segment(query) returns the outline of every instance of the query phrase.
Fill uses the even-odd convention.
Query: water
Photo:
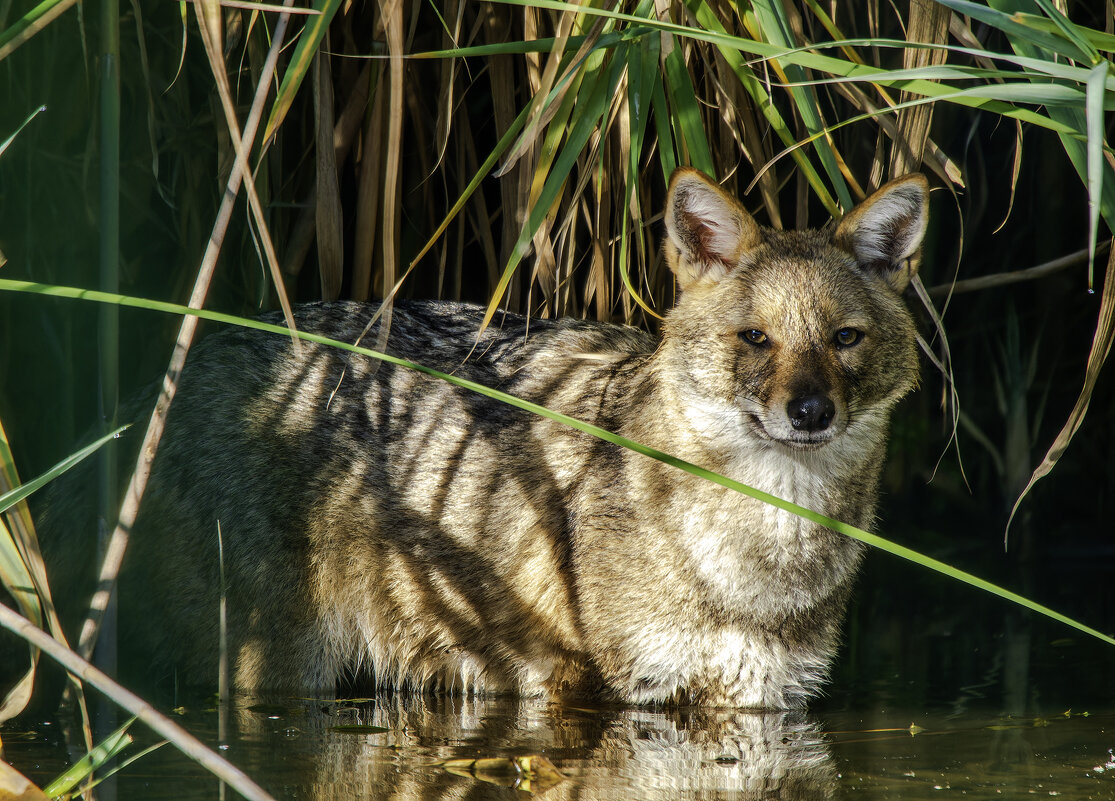
[[[1036,718],[1010,719],[971,710],[962,714],[883,708],[860,712],[822,711],[803,715],[690,709],[665,711],[625,708],[560,706],[534,701],[455,699],[395,699],[339,703],[309,700],[241,697],[228,712],[228,748],[223,753],[278,799],[526,799],[529,791],[546,799],[899,799],[1059,797],[1069,799],[1115,799],[1115,709],[1065,710]],[[223,796],[216,780],[167,745],[124,769],[100,798],[135,799],[215,799]],[[65,766],[67,752],[49,725],[23,737],[5,730],[5,758],[37,781],[47,782]],[[218,709],[188,705],[178,720],[208,743],[217,744]],[[545,756],[563,776],[555,784],[515,774],[510,757]],[[487,759],[480,770],[445,761]],[[354,723],[383,727],[383,732],[351,732]],[[151,742],[150,735],[136,727],[140,741]]]
[[[387,697],[352,703],[300,699],[237,697],[226,714],[227,750],[221,752],[278,799],[529,799],[509,760],[521,756],[545,756],[564,776],[553,786],[531,781],[532,793],[546,799],[736,799],[769,801],[797,799],[1115,799],[1115,649],[1058,624],[1018,611],[991,596],[939,580],[892,561],[870,558],[852,605],[827,695],[803,715],[691,709],[663,711],[614,706],[563,706],[507,699],[415,698]],[[100,801],[231,799],[211,776],[167,745],[126,767],[99,797]],[[1042,599],[1107,631],[1113,618],[1109,557],[1097,558],[1070,574],[1051,561],[1042,563],[1058,582]],[[69,752],[56,724],[25,716],[19,728],[3,727],[4,758],[40,784],[50,781],[83,752]],[[159,701],[160,708],[184,707],[176,719],[210,746],[217,747],[220,713],[210,702],[168,698]],[[496,759],[474,771],[446,760]],[[138,724],[135,751],[155,738]],[[383,727],[374,733],[338,729],[358,724]],[[111,731],[118,722],[103,719],[100,729]]]

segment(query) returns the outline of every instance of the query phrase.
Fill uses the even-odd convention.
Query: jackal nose
[[[794,429],[801,431],[811,432],[824,431],[830,424],[835,414],[835,405],[829,397],[819,394],[800,396],[788,402],[787,407],[787,414]]]

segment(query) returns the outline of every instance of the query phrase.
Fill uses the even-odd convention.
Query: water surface
[[[882,709],[856,713],[840,711],[795,714],[686,709],[663,711],[614,707],[575,707],[505,699],[389,699],[338,703],[320,700],[240,697],[227,713],[226,755],[279,799],[526,799],[529,792],[547,799],[885,799],[1061,797],[1071,799],[1115,799],[1115,709],[1066,710],[1043,717],[1015,719],[972,711],[956,713]],[[99,797],[125,799],[192,799],[236,797],[167,745],[126,768]],[[6,758],[35,780],[46,782],[66,766],[66,751],[52,727],[31,723],[38,736],[21,737],[5,730]],[[208,743],[218,744],[219,710],[203,703],[184,708],[179,720]],[[511,757],[544,756],[563,774],[557,782],[515,773]],[[490,760],[473,765],[447,760]],[[361,725],[380,727],[382,731],[353,729]],[[140,741],[152,739],[137,727]]]

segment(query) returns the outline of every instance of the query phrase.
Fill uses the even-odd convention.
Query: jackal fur
[[[120,590],[125,639],[143,643],[188,681],[211,684],[217,675],[218,523],[223,537],[233,678],[239,689],[328,690],[347,675],[364,674],[383,687],[554,695],[599,694],[634,703],[675,701],[752,708],[799,708],[825,681],[863,546],[839,534],[641,455],[413,371],[305,342],[298,358],[286,338],[236,328],[206,337],[189,358],[133,534]],[[682,168],[670,180],[664,251],[681,293],[658,338],[631,327],[566,319],[550,321],[500,314],[476,341],[482,309],[449,302],[398,302],[389,331],[388,352],[527,398],[853,525],[872,525],[892,406],[915,386],[918,370],[914,323],[900,296],[911,278],[927,219],[927,181],[917,174],[889,183],[835,224],[822,229],[783,232],[760,227],[739,202],[698,171]],[[350,342],[360,335],[376,307],[334,301],[301,306],[296,315],[299,328]]]

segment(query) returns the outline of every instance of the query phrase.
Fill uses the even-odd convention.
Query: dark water
[[[1115,791],[1115,709],[1065,710],[1038,718],[1012,719],[970,711],[962,714],[881,708],[861,712],[823,711],[803,715],[697,710],[659,712],[627,708],[569,708],[537,702],[459,699],[366,701],[340,704],[315,700],[238,698],[228,714],[228,756],[278,799],[451,799],[526,798],[528,790],[547,799],[837,799],[1023,798],[1114,799]],[[125,799],[194,799],[222,797],[218,783],[168,745],[124,769],[99,797]],[[46,782],[64,767],[67,752],[51,726],[36,726],[36,737],[5,730],[5,758],[35,780]],[[530,784],[499,759],[526,755],[544,756],[562,772],[562,780]],[[208,743],[217,744],[219,712],[203,705],[186,708],[179,720]],[[442,764],[448,759],[493,759],[479,770]],[[383,732],[352,732],[337,728],[357,724],[383,726]],[[140,741],[150,739],[137,727]]]
[[[918,569],[875,557],[869,561],[845,626],[845,640],[825,696],[803,715],[691,709],[662,711],[625,707],[575,707],[509,699],[413,698],[389,697],[350,703],[288,698],[236,698],[226,714],[227,748],[223,753],[278,799],[525,799],[530,796],[508,760],[522,756],[543,756],[564,776],[552,786],[532,780],[529,790],[544,799],[941,799],[1115,799],[1115,648],[971,589],[926,578]],[[233,798],[211,776],[168,745],[126,767],[97,797],[102,801]],[[6,760],[40,784],[52,780],[81,752],[69,752],[56,723],[29,716],[0,730]],[[1112,561],[1097,557],[1086,571],[1058,571],[1056,606],[1097,624],[1110,620]],[[217,747],[220,715],[212,703],[168,698],[158,701],[161,708],[183,707],[177,720],[210,746]],[[443,764],[454,759],[489,759],[478,770]],[[156,739],[137,723],[135,752]],[[383,727],[379,732],[344,731],[355,723]],[[99,729],[109,733],[120,721],[102,719]]]

